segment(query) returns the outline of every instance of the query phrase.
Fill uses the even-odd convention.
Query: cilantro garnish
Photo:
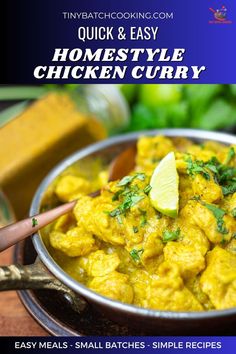
[[[144,181],[146,177],[145,173],[137,173],[131,176],[126,176],[119,182],[117,184],[118,187],[122,187],[112,196],[112,201],[120,201],[120,204],[114,209],[107,214],[111,217],[116,217],[119,223],[122,223],[121,215],[125,216],[128,211],[135,205],[145,198],[145,195],[150,188],[148,184],[142,191],[137,184],[133,185],[131,183],[134,179],[138,179]]]
[[[201,174],[206,180],[210,180],[211,177],[209,173],[205,167],[205,165],[203,161],[197,160],[193,161],[190,156],[186,159],[187,165],[187,172],[190,176],[195,177],[197,173],[198,174]]]
[[[149,193],[152,188],[151,185],[148,184],[143,190],[144,193],[147,194]]]
[[[226,196],[232,194],[234,194],[236,191],[236,181],[234,180],[232,180],[231,183],[226,184],[228,185],[222,186],[222,191],[225,197]]]
[[[236,218],[236,207],[231,211],[231,215],[235,218]]]
[[[226,214],[226,212],[222,209],[212,204],[208,204],[202,201],[200,201],[202,205],[206,207],[207,209],[211,211],[215,218],[217,223],[217,231],[222,234],[228,234],[228,232],[229,232],[225,226],[225,224],[223,218]]]
[[[147,224],[147,211],[140,208],[139,209],[141,215],[140,226],[143,227]]]
[[[32,219],[32,226],[33,228],[37,226],[38,225],[38,221],[34,216]]]
[[[140,262],[140,258],[144,251],[144,249],[138,249],[140,250],[134,249],[130,251],[130,255],[132,259],[136,262]]]
[[[163,232],[162,239],[164,243],[171,241],[175,241],[179,238],[180,234],[180,228],[178,228],[174,231],[171,231],[167,230]]]
[[[139,202],[143,199],[144,199],[144,196],[135,194],[134,193],[133,195],[131,190],[123,199],[122,203],[116,208],[109,213],[109,214],[111,217],[115,217],[122,214],[126,214],[126,212],[130,210],[130,208],[137,204]]]
[[[131,176],[126,176],[121,179],[117,184],[117,186],[125,186],[129,184],[135,179],[137,178],[138,179],[142,181],[144,181],[146,177],[147,176],[143,173],[137,173]]]
[[[136,233],[138,232],[138,227],[137,226],[133,226],[133,232]]]
[[[187,173],[194,178],[196,174],[202,174],[206,180],[210,180],[210,176],[209,171],[213,174],[214,181],[221,186],[222,190],[224,196],[235,193],[236,191],[236,168],[225,165],[227,164],[222,164],[218,161],[216,157],[212,157],[209,161],[205,162],[197,160],[193,161],[189,156],[186,161],[187,161]],[[226,162],[229,162],[235,155],[235,150],[232,148],[230,148]]]
[[[228,163],[229,165],[229,163],[236,155],[235,151],[233,147],[230,147],[227,157],[225,161],[226,166]]]

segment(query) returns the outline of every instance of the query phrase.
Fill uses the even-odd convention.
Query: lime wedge
[[[155,169],[152,175],[151,179],[150,184],[152,188],[149,194],[150,200],[153,207],[157,210],[163,214],[173,218],[177,217],[178,213],[179,201],[179,192],[178,188],[179,184],[179,177],[177,172],[174,152],[170,152],[163,158]]]

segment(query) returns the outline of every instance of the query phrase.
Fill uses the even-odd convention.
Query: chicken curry
[[[92,182],[71,171],[59,177],[53,187],[53,193],[62,202],[79,199],[72,213],[62,216],[50,227],[48,247],[55,260],[68,274],[94,291],[106,297],[126,303],[146,308],[171,311],[202,311],[236,307],[236,146],[226,146],[210,141],[203,144],[197,144],[185,138],[170,138],[162,136],[142,137],[137,141],[136,169],[121,180],[107,183],[107,170],[99,173],[97,179]],[[174,152],[179,179],[179,209],[178,216],[174,218],[165,215],[154,209],[150,202],[150,178],[157,165],[170,152]],[[98,187],[102,187],[101,195],[94,198],[87,195]]]

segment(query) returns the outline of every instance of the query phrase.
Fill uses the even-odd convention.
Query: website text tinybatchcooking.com
[[[62,13],[63,19],[68,20],[110,20],[134,20],[132,19],[139,20],[145,19],[152,20],[170,20],[174,18],[174,13],[172,12],[161,11],[157,12],[69,12],[65,11],[63,12]]]

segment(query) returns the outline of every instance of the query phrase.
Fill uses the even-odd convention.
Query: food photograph
[[[236,336],[236,84],[45,84],[41,85],[0,85],[0,298],[0,336],[102,336],[225,335]]]

